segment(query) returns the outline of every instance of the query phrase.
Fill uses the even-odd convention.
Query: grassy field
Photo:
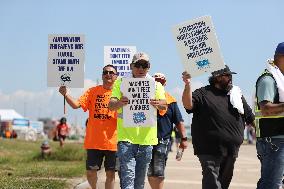
[[[77,177],[82,177],[85,173],[85,152],[81,144],[73,143],[68,143],[61,149],[58,142],[50,142],[52,153],[49,157],[41,158],[40,147],[42,141],[34,142],[29,142],[12,139],[4,139],[0,138],[0,188],[7,189],[59,189],[70,188],[70,181]]]

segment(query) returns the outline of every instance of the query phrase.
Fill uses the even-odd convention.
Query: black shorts
[[[66,137],[66,135],[60,135],[59,133],[58,137],[59,141],[61,139],[64,141]]]
[[[103,161],[104,159],[104,166],[106,171],[111,170],[116,171],[116,153],[115,151],[103,150],[91,149],[87,149],[87,155],[86,166],[86,170],[100,170]]]
[[[168,154],[170,150],[171,144],[171,143],[170,139],[166,139],[164,140],[160,140],[158,144],[154,146],[153,147],[152,154],[152,158],[149,167],[148,171],[147,176],[154,177],[159,177],[164,178],[165,172],[166,162],[168,158]]]

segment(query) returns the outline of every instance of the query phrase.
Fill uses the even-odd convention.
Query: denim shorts
[[[159,140],[159,141],[158,145],[153,146],[152,154],[152,158],[150,163],[147,175],[149,177],[159,177],[164,178],[165,172],[166,162],[168,158],[168,154],[170,150],[171,144],[171,143],[170,139],[166,139],[162,140]]]
[[[100,170],[103,161],[104,159],[104,166],[106,171],[111,170],[115,171],[116,169],[116,153],[115,151],[103,150],[91,149],[87,149],[87,155],[86,166],[86,170]]]
[[[119,170],[120,184],[121,189],[144,189],[146,172],[147,172],[149,164],[151,160],[152,152],[152,148],[154,148],[150,145],[144,145],[134,144],[124,141],[119,141],[118,144],[118,150],[117,152],[119,160],[120,168]]]

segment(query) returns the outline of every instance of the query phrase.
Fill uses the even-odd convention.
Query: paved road
[[[197,158],[193,154],[192,148],[191,144],[189,149],[185,151],[182,161],[179,162],[175,160],[175,152],[170,153],[168,163],[166,169],[166,177],[165,182],[164,189],[181,189],[185,188],[196,189],[201,189],[201,170],[199,162]],[[256,155],[255,145],[242,145],[240,149],[240,153],[235,165],[234,176],[229,189],[256,189],[256,184],[260,174],[260,165]],[[104,176],[104,171],[100,171],[99,176],[99,189],[104,189],[104,185],[103,181],[105,177]],[[117,175],[115,186],[115,189],[119,189],[119,180]],[[151,189],[147,181],[146,181],[145,189]]]

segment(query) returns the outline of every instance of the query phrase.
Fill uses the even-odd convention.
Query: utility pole
[[[24,105],[24,118],[26,118],[26,104],[27,104],[25,100]]]

